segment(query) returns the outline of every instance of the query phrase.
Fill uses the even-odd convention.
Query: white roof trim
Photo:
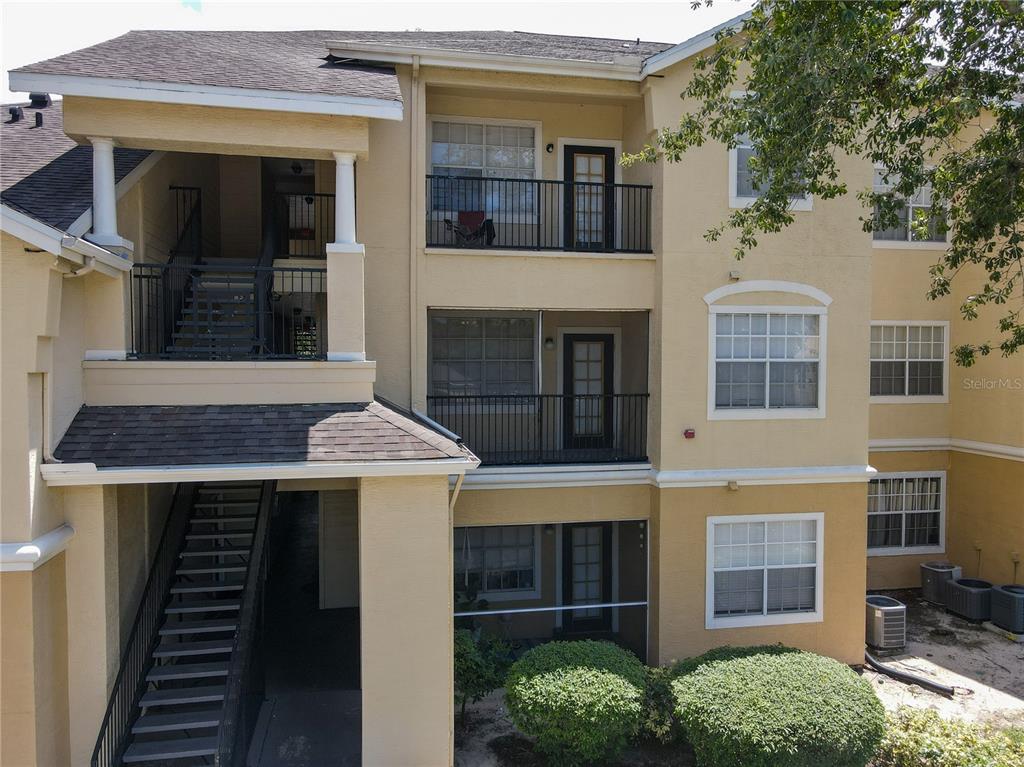
[[[657,73],[677,63],[702,52],[716,44],[716,35],[723,30],[740,26],[752,15],[750,10],[674,46],[648,58],[644,63],[641,73],[641,77],[646,77]]]
[[[0,208],[0,229],[33,246],[77,264],[84,264],[87,259],[94,259],[102,265],[116,272],[125,272],[131,270],[132,262],[81,238],[71,236],[60,230],[3,204]],[[109,274],[109,270],[100,270]]]
[[[522,72],[536,74],[562,75],[633,81],[639,81],[642,59],[637,55],[615,56],[617,60],[612,63],[522,55],[488,53],[360,41],[328,40],[326,45],[332,55],[342,58],[365,59],[379,62],[411,64],[416,57],[421,66],[438,66],[461,69]]]
[[[92,463],[61,463],[43,464],[40,468],[44,480],[51,486],[62,486],[151,483],[253,480],[340,478],[353,478],[375,476],[411,476],[460,474],[479,465],[478,459],[468,457],[426,460],[414,460],[335,462],[318,461],[267,463],[180,465],[125,467],[99,469]]]
[[[833,300],[828,294],[813,286],[794,282],[775,280],[750,280],[728,284],[715,289],[706,294],[703,299],[709,306],[724,297],[748,293],[761,292],[768,292],[787,293],[801,295],[811,298],[827,308]]]
[[[391,120],[403,120],[403,106],[399,101],[373,98],[275,90],[120,79],[74,75],[60,75],[25,72],[13,72],[9,74],[10,89],[14,91],[41,91],[65,95],[190,105],[364,117]]]
[[[1024,446],[1018,446],[942,437],[933,438],[906,438],[874,439],[869,441],[869,451],[874,452],[899,452],[944,451],[948,450],[1024,462]]]
[[[653,483],[659,488],[728,486],[732,481],[739,485],[820,484],[868,482],[877,471],[869,465],[842,465],[838,466],[815,466],[768,468],[752,468],[664,471],[654,472]]]
[[[28,542],[0,544],[0,572],[22,572],[35,570],[57,554],[64,550],[76,531],[69,525],[65,524]]]

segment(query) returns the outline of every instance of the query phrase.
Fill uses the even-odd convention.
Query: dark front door
[[[598,523],[570,524],[563,525],[563,601],[565,605],[580,605],[608,603],[612,601],[612,523]],[[591,608],[563,612],[563,630],[567,633],[579,633],[607,631],[611,629],[611,608]]]
[[[563,178],[567,182],[565,190],[565,218],[564,248],[572,250],[592,250],[605,251],[614,249],[614,149],[610,147],[593,147],[569,145],[565,147]]]
[[[610,334],[566,334],[564,338],[563,381],[564,406],[563,439],[565,449],[571,451],[609,450],[613,445],[614,363],[614,336]]]

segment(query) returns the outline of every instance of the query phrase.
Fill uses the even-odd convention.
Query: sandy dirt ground
[[[908,628],[907,645],[902,654],[878,658],[894,668],[920,675],[956,688],[952,699],[914,685],[908,685],[868,669],[864,673],[887,709],[894,710],[903,705],[936,710],[944,717],[983,722],[999,727],[1024,725],[1024,644],[1013,643],[981,626],[972,624],[922,600],[917,592],[900,592],[889,594],[908,605]]]

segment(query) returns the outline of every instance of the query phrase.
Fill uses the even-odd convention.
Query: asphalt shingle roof
[[[337,33],[322,31],[194,31],[145,30],[132,31],[111,40],[15,70],[25,72],[269,90],[370,98],[401,102],[401,92],[393,68],[340,65],[327,62],[326,40]]]
[[[3,106],[3,121],[0,125],[0,197],[3,203],[60,230],[65,230],[92,205],[92,147],[78,145],[63,133],[62,104],[58,101],[46,107],[37,108],[22,104],[24,118],[16,122],[11,121],[8,113],[9,105]],[[118,182],[151,153],[147,150],[115,149],[115,174]],[[38,112],[43,115],[42,127],[35,127],[35,116]]]
[[[336,462],[418,460],[467,458],[472,455],[450,439],[377,402],[348,404],[206,405],[188,406],[82,406],[54,453],[58,460],[69,463],[93,463],[99,468],[149,466],[327,461]]]

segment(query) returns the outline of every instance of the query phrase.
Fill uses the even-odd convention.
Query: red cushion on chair
[[[485,219],[485,211],[458,211],[458,223],[463,226],[469,231],[474,232],[479,229]]]

